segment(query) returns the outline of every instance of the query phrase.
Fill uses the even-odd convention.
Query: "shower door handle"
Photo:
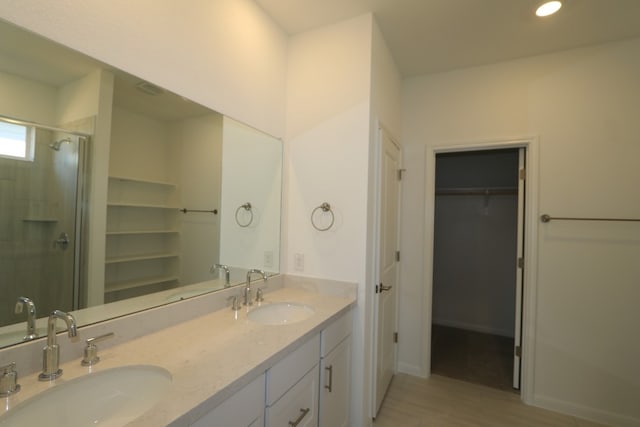
[[[66,232],[62,232],[58,237],[58,238],[53,241],[53,248],[58,247],[63,250],[67,250],[69,243],[69,237],[67,233]]]

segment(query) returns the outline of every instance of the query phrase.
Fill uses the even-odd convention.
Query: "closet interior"
[[[518,149],[493,150],[441,153],[436,155],[436,186],[434,234],[432,334],[431,353],[431,372],[437,374],[506,390],[514,390],[514,341],[516,325],[516,294],[518,227],[519,158],[521,154]]]

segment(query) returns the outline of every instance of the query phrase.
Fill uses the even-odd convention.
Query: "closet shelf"
[[[154,254],[149,254],[139,255],[125,256],[106,258],[105,264],[114,264],[130,262],[143,261],[150,260],[171,258],[175,258],[179,257],[179,253],[158,253]]]
[[[140,203],[120,202],[108,202],[106,206],[111,207],[136,208],[142,208],[147,209],[145,208],[158,209],[170,209],[168,210],[174,209],[176,210],[180,207],[176,206],[163,205],[149,204]]]
[[[37,217],[26,217],[28,218],[23,218],[23,222],[34,222],[51,223],[55,223],[59,221],[57,218]]]
[[[179,234],[181,231],[174,229],[158,229],[156,230],[129,230],[111,231],[107,231],[106,234],[108,236],[115,236],[136,235],[141,235],[164,234]]]
[[[112,180],[125,181],[135,183],[154,185],[164,186],[171,187],[177,187],[177,184],[169,182],[142,179],[132,178],[133,177],[113,176],[113,175],[108,178]]]
[[[180,279],[176,276],[156,276],[135,280],[125,281],[121,282],[107,283],[105,285],[105,293],[120,291],[130,289],[159,284],[172,282],[176,282]]]
[[[487,187],[485,188],[436,188],[435,193],[436,195],[449,196],[482,196],[505,195],[518,195],[518,187]]]

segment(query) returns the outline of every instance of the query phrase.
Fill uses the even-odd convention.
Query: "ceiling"
[[[288,34],[293,35],[370,12],[374,14],[379,26],[403,76],[412,76],[492,63],[611,41],[640,36],[640,0],[564,0],[562,9],[555,15],[544,18],[535,17],[534,10],[541,0],[255,0]]]

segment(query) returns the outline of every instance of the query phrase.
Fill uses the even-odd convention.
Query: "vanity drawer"
[[[266,403],[268,407],[277,400],[304,376],[311,369],[318,364],[320,348],[320,338],[318,334],[288,355],[267,371]]]
[[[287,392],[271,406],[266,408],[266,427],[279,427],[284,426],[309,427],[318,425],[318,406],[319,372],[317,363],[310,371]]]
[[[325,329],[321,333],[321,357],[325,357],[330,352],[352,332],[352,311],[350,309],[339,318],[333,322]]]

